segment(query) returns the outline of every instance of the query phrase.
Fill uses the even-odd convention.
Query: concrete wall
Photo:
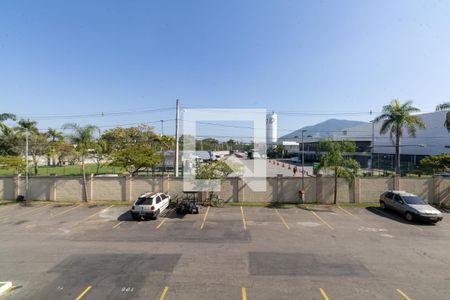
[[[0,199],[14,199],[14,178],[8,177],[0,177]]]
[[[398,189],[403,190],[417,194],[430,203],[438,204],[444,202],[450,203],[450,179],[437,176],[431,178],[395,178],[364,177],[356,178],[355,182],[349,186],[348,182],[338,177],[338,203],[355,202],[377,202],[381,193],[394,189],[394,183],[398,184]],[[145,192],[152,192],[161,191],[168,192],[173,198],[182,197],[183,193],[183,178],[155,177],[120,177],[102,178],[88,176],[87,181],[88,200],[111,200],[132,201]],[[227,201],[268,202],[300,202],[298,193],[302,186],[301,178],[279,176],[275,177],[242,179],[243,178],[227,178],[221,181],[220,197]],[[31,177],[29,181],[29,191],[28,198],[34,200],[79,201],[83,200],[83,186],[81,177],[74,177],[66,176],[62,177],[50,176],[48,177]],[[304,179],[305,195],[305,202],[312,203],[333,203],[334,191],[334,177],[308,177]],[[11,200],[25,193],[25,181],[23,177],[0,177],[0,199]],[[265,184],[267,191],[256,191],[252,189],[252,184]]]
[[[437,177],[433,178],[437,181],[436,183],[435,192],[436,194],[434,202],[435,204],[444,203],[450,204],[450,178],[445,178],[441,177],[435,178]]]
[[[131,199],[137,199],[141,194],[149,191],[153,192],[154,191],[158,191],[162,190],[162,178],[158,177],[134,177],[133,179],[132,177]]]
[[[276,195],[277,191],[277,178],[247,178],[246,180],[247,184],[244,185],[243,192],[243,201],[252,202],[268,202],[277,201]],[[251,187],[252,184],[259,186],[266,184],[266,191],[254,191]]]
[[[100,178],[95,178],[93,181],[92,197],[96,200],[126,200],[126,177],[102,177]]]
[[[360,180],[360,197],[359,202],[375,202],[379,201],[380,195],[387,190],[391,190],[394,189],[394,183],[393,178],[387,177],[378,178],[376,177],[361,177]]]
[[[432,204],[433,200],[433,179],[429,178],[400,178],[399,186],[399,190],[403,190],[418,195],[426,201]]]
[[[56,183],[56,201],[60,201],[75,200],[79,201],[83,200],[83,190],[82,179],[79,177],[55,177]]]

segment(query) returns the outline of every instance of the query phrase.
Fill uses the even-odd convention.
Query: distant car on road
[[[391,209],[401,214],[409,221],[424,221],[428,222],[435,223],[442,220],[443,216],[441,212],[433,207],[429,205],[425,202],[418,196],[414,194],[408,193],[404,191],[388,191],[380,195],[380,207],[383,209]]]
[[[143,218],[148,219],[152,218],[157,219],[158,215],[164,211],[169,205],[170,201],[170,196],[164,193],[158,193],[148,192],[141,195],[135,202],[132,207],[130,211],[133,219],[138,220]]]
[[[450,172],[442,172],[438,173],[435,174],[433,175],[445,177],[450,177]]]

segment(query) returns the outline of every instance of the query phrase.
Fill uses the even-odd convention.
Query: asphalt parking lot
[[[178,216],[172,211],[155,221],[131,221],[127,206],[90,206],[86,204],[63,206],[41,204],[25,207],[14,204],[0,206],[0,281],[12,281],[15,288],[0,299],[261,299],[449,299],[450,291],[450,219],[446,213],[444,220],[436,225],[411,224],[394,214],[375,207],[331,207],[287,208],[243,207],[205,208],[197,215]]]

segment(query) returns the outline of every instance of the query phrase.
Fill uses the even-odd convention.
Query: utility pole
[[[371,176],[375,175],[374,174],[373,172],[374,170],[374,166],[373,168],[374,162],[374,157],[373,159],[374,149],[374,125],[375,121],[374,120],[370,121],[372,122],[372,134],[371,151]]]
[[[176,118],[175,137],[176,141],[175,154],[175,177],[178,177],[179,175],[179,99],[176,99]]]
[[[25,186],[25,198],[28,202],[28,197],[29,179],[29,175],[28,152],[29,145],[28,136],[28,128],[26,128],[25,131],[25,139],[26,137],[25,144],[25,153],[26,167]]]
[[[301,142],[302,146],[302,189],[304,192],[304,174],[305,176],[304,167],[304,132],[307,130],[302,130]]]
[[[164,120],[160,120],[161,124],[161,136],[165,135],[164,134],[164,127],[163,123],[164,125]]]

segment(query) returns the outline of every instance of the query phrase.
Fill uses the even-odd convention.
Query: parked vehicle
[[[156,219],[160,213],[161,213],[169,206],[170,200],[170,196],[163,193],[158,193],[148,192],[141,195],[135,202],[132,207],[130,211],[133,219],[138,220],[143,218],[148,219],[152,218]]]
[[[435,223],[442,220],[443,216],[441,212],[435,208],[429,205],[425,202],[418,196],[414,194],[408,193],[404,191],[390,191],[383,193],[380,197],[380,207],[383,209],[391,209],[401,214],[409,221],[424,221],[428,222]]]
[[[194,214],[192,213],[198,214],[199,212],[199,208],[197,204],[197,199],[198,193],[196,192],[184,192],[183,195],[182,199],[177,200],[176,206],[175,207],[177,214],[181,215],[188,214]]]

